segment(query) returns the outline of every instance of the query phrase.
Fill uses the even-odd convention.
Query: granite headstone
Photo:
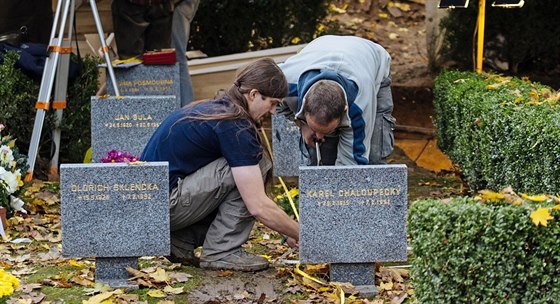
[[[168,168],[167,162],[151,162],[138,164],[118,163],[96,164],[61,164],[61,204],[62,252],[64,257],[96,257],[96,280],[117,287],[130,287],[127,282],[128,274],[125,270],[126,266],[137,267],[137,256],[170,255],[170,240]]]
[[[94,162],[99,162],[110,150],[117,150],[130,153],[137,156],[141,154],[145,146],[154,132],[160,124],[170,113],[179,108],[179,100],[174,96],[127,96],[125,97],[114,97],[102,98],[92,97],[91,108],[91,124],[92,158]]]
[[[406,223],[407,203],[407,169],[405,165],[377,165],[373,166],[334,166],[300,167],[299,183],[300,191],[300,260],[304,263],[331,263],[331,280],[349,282],[355,285],[370,286],[369,292],[375,293],[375,262],[406,261],[407,257]]]
[[[179,68],[178,63],[170,65],[147,65],[141,64],[126,68],[114,68],[115,77],[119,91],[122,96],[129,96],[162,95],[172,95],[176,96],[177,100],[180,100],[180,91]],[[110,77],[106,77],[106,83],[108,94],[114,96],[115,92]]]
[[[307,160],[300,151],[300,131],[296,124],[281,114],[272,115],[272,130],[273,164],[273,176],[299,176],[299,166],[307,165]]]

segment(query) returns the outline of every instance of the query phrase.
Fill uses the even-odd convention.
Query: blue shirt
[[[226,96],[224,99],[205,102],[192,107],[180,109],[172,113],[165,119],[154,133],[145,148],[140,158],[145,161],[165,161],[169,162],[170,178],[170,190],[176,187],[179,178],[183,178],[221,157],[225,158],[230,167],[249,166],[258,164],[262,156],[263,151],[255,127],[248,119],[225,120],[200,120],[185,117],[227,112],[231,103]]]

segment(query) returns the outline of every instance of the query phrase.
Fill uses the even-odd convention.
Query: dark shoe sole
[[[171,262],[172,263],[180,263],[185,266],[201,267],[200,266],[200,259],[196,257],[190,257],[180,258],[173,256],[166,256],[165,258]]]
[[[223,261],[203,262],[202,260],[200,263],[200,268],[212,270],[230,270],[248,272],[254,272],[264,270],[268,268],[269,264],[242,265],[235,264]]]

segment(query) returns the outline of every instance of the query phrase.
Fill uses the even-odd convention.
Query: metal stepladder
[[[55,148],[54,155],[51,161],[49,171],[49,180],[51,177],[58,178],[58,158],[60,147],[60,141],[61,135],[60,124],[62,119],[63,111],[66,107],[66,101],[70,56],[72,49],[71,45],[72,37],[72,26],[75,16],[75,0],[59,0],[57,5],[50,37],[48,49],[49,54],[46,60],[44,70],[42,76],[38,98],[36,105],[37,112],[35,117],[34,126],[28,153],[28,164],[29,168],[25,177],[25,181],[31,181],[38,151],[41,134],[46,112],[49,108],[50,100],[56,74],[56,86],[52,108],[56,110],[55,127],[53,131],[53,143]],[[107,70],[114,88],[116,96],[120,96],[110,58],[108,53],[109,49],[104,38],[104,34],[96,5],[95,0],[89,0],[92,12],[101,44],[103,55],[107,65]],[[65,27],[68,23],[67,38],[64,38]]]

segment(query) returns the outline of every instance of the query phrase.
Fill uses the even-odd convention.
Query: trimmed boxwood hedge
[[[488,188],[497,191],[511,185],[516,191],[531,193],[556,193],[560,188],[560,110],[558,106],[560,95],[546,86],[523,79],[506,77],[489,74],[478,74],[471,72],[445,71],[436,78],[434,91],[435,121],[438,139],[438,145],[463,172],[464,178],[472,191]]]
[[[549,221],[547,227],[536,226],[531,222],[530,215],[532,209],[537,209],[535,203],[519,206],[508,203],[480,203],[470,198],[455,198],[447,202],[428,200],[414,202],[409,212],[408,228],[412,241],[413,255],[412,276],[415,293],[419,303],[558,303],[560,297],[560,211],[552,210],[553,219]]]

